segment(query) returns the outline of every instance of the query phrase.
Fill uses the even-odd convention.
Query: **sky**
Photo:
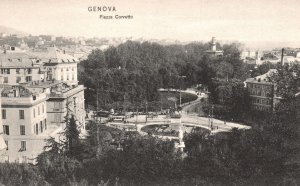
[[[254,42],[260,42],[264,41],[273,42],[296,42],[300,43],[300,26],[299,22],[300,18],[300,0],[0,0],[0,25],[14,28],[34,35],[45,34],[69,36],[100,37],[132,37],[137,38],[141,37],[149,39],[176,39],[182,41],[202,41],[209,40],[213,36],[220,40],[232,40]],[[98,18],[100,14],[105,15],[132,15],[134,19],[124,20],[106,20]],[[115,6],[116,12],[89,12],[87,8],[91,6]]]

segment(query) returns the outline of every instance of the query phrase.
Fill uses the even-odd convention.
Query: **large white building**
[[[42,65],[41,61],[34,57],[29,55],[24,52],[20,52],[16,51],[12,46],[10,50],[6,50],[4,53],[0,54],[0,74],[3,80],[2,82],[3,84],[16,85],[23,83],[29,83],[43,81],[45,78],[45,73],[42,69]]]
[[[46,104],[47,97],[45,93],[35,94],[30,91],[22,86],[6,86],[2,87],[1,96],[2,97],[1,102],[2,107],[1,112],[2,123],[3,129],[3,136],[7,147],[6,152],[2,156],[2,161],[17,162],[34,162],[34,158],[42,151],[45,144],[45,133],[47,129],[47,125]]]
[[[45,92],[47,95],[47,114],[48,124],[51,126],[60,126],[64,127],[64,122],[67,112],[74,115],[79,125],[84,129],[85,127],[85,118],[86,114],[84,104],[84,91],[85,87],[82,85],[69,85],[66,83],[57,81],[55,82],[43,83],[36,85],[31,85],[27,87],[32,91],[37,93],[41,92]]]
[[[54,46],[50,46],[52,47],[48,47],[46,52],[38,53],[33,53],[33,55],[35,54],[38,59],[43,63],[43,70],[46,71],[46,80],[49,81],[53,80],[62,81],[67,83],[71,85],[76,85],[78,84],[77,75],[77,67],[78,59],[68,54],[63,50],[61,50]]]
[[[79,129],[85,129],[84,86],[78,85],[77,74],[77,66],[78,60],[52,45],[46,52],[32,53],[17,52],[14,48],[0,55],[0,74],[1,78],[0,87],[2,100],[1,105],[2,126],[0,126],[3,131],[3,137],[7,147],[1,151],[1,133],[0,136],[0,161],[18,162],[22,163],[28,162],[35,163],[35,159],[39,153],[41,153],[45,144],[45,140],[51,136],[56,138],[65,127],[65,117],[67,113],[75,116]]]

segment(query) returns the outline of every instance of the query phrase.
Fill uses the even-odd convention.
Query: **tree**
[[[233,74],[233,67],[230,63],[226,62],[222,62],[218,64],[216,68],[217,68],[217,78],[223,78],[227,80],[228,82],[229,78],[231,78]]]
[[[153,137],[148,136],[144,137],[137,136],[137,137],[132,136],[122,142],[123,151],[119,151],[113,150],[108,152],[102,160],[104,163],[104,172],[103,177],[106,179],[112,179],[118,177],[126,183],[126,185],[131,184],[137,185],[151,183],[165,183],[166,180],[170,180],[180,178],[180,158],[181,160],[180,154],[176,153],[173,142],[169,141],[163,141]]]
[[[106,67],[107,65],[107,63],[105,61],[105,56],[103,52],[99,49],[95,49],[97,50],[93,50],[90,55],[89,53],[88,60],[83,61],[82,63],[85,68],[91,71],[94,69]]]
[[[228,119],[245,120],[250,107],[250,97],[247,91],[244,86],[243,82],[237,79],[230,79],[229,81],[223,80],[214,80],[210,88],[210,92],[211,92],[209,97],[210,103],[215,105],[216,110],[215,111],[215,116],[220,117],[222,117]],[[209,111],[205,108],[204,106],[204,111]]]
[[[262,64],[258,66],[257,70],[260,76],[261,75],[266,73],[271,69],[275,69],[276,67],[277,66],[270,62],[265,62],[263,63]]]
[[[37,168],[31,165],[24,164],[8,163],[1,163],[0,166],[0,181],[1,185],[50,185],[50,184],[46,182],[44,178],[37,169]]]
[[[77,160],[73,158],[68,157],[64,154],[60,154],[51,152],[43,151],[38,157],[38,163],[37,165],[41,173],[45,178],[46,181],[54,185],[64,185],[69,180],[73,180],[76,175],[77,171],[81,168],[81,163]]]
[[[66,128],[64,134],[65,132],[66,142],[66,146],[67,154],[72,157],[74,157],[78,156],[79,153],[80,155],[81,145],[79,139],[79,133],[74,115],[70,115],[72,116],[69,119],[67,116],[66,121]]]
[[[291,66],[286,65],[282,67],[277,68],[277,69],[278,70],[270,75],[269,80],[275,84],[275,95],[280,96],[284,99],[290,99],[294,98],[296,93],[300,91],[299,86],[300,88],[300,65],[296,64]]]
[[[83,83],[88,88],[86,92],[87,102],[95,107],[95,96],[97,91],[100,98],[101,109],[109,109],[113,107],[121,107],[127,101],[125,106],[132,107],[129,105],[137,105],[136,100],[141,101],[146,100],[150,102],[159,101],[157,89],[162,88],[171,88],[190,87],[200,83],[206,86],[210,86],[213,78],[223,78],[228,79],[235,78],[243,80],[248,77],[247,68],[239,58],[239,44],[223,45],[224,53],[224,57],[219,59],[211,58],[205,55],[205,51],[209,49],[209,43],[193,43],[185,45],[175,45],[165,46],[154,43],[145,42],[141,43],[130,41],[118,45],[118,47],[111,47],[104,52],[97,50],[93,51],[88,57],[89,58],[79,64],[80,73],[79,74],[79,81]],[[185,81],[180,81],[179,76],[186,76]]]
[[[75,175],[77,171],[81,166],[80,160],[82,159],[83,150],[82,145],[79,140],[79,133],[74,115],[69,115],[70,109],[70,102],[67,102],[66,106],[67,112],[65,119],[65,128],[63,132],[58,134],[58,138],[50,137],[47,142],[42,153],[38,155],[37,160],[37,164],[42,174],[49,183],[56,185],[61,185],[66,182],[66,178],[71,180]]]
[[[57,141],[55,138],[51,137],[47,140],[47,142],[42,153],[38,155],[37,159],[37,163],[38,169],[45,178],[46,181],[52,184],[57,185],[62,185],[66,183],[67,179],[72,179],[75,175],[77,170],[81,167],[81,163],[79,161],[72,157],[68,157],[67,154],[68,154],[66,150],[67,150],[66,143],[63,141]]]

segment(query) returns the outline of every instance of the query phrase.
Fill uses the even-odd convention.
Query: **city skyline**
[[[265,41],[271,43],[291,43],[296,46],[300,43],[300,36],[297,34],[300,30],[300,26],[296,21],[300,19],[300,15],[296,13],[300,3],[294,0],[278,1],[263,0],[262,2],[257,0],[240,2],[235,0],[217,1],[211,1],[203,0],[199,1],[193,0],[186,2],[164,0],[166,1],[151,0],[142,2],[138,1],[104,0],[99,1],[93,0],[84,1],[74,0],[67,1],[49,0],[44,1],[30,0],[21,1],[19,0],[5,0],[0,2],[1,8],[0,16],[2,17],[1,25],[14,28],[34,35],[45,34],[77,37],[81,36],[88,37],[129,37],[151,39],[172,39],[182,41],[206,41],[210,40],[211,36],[215,36],[219,39],[225,41],[237,41],[249,43],[257,43]],[[132,15],[134,19],[119,20],[115,19],[111,20],[100,19],[99,15]],[[88,7],[94,6],[100,6],[115,7],[116,11],[111,12],[107,11],[88,11]]]

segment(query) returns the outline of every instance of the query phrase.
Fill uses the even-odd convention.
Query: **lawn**
[[[160,99],[162,106],[163,109],[166,109],[172,107],[172,108],[175,106],[175,102],[173,101],[177,100],[176,103],[178,107],[180,103],[180,94],[179,92],[171,91],[162,91],[164,92],[160,92]],[[196,95],[189,93],[182,92],[181,95],[181,102],[182,104],[187,103],[193,101],[197,99],[197,95]]]

